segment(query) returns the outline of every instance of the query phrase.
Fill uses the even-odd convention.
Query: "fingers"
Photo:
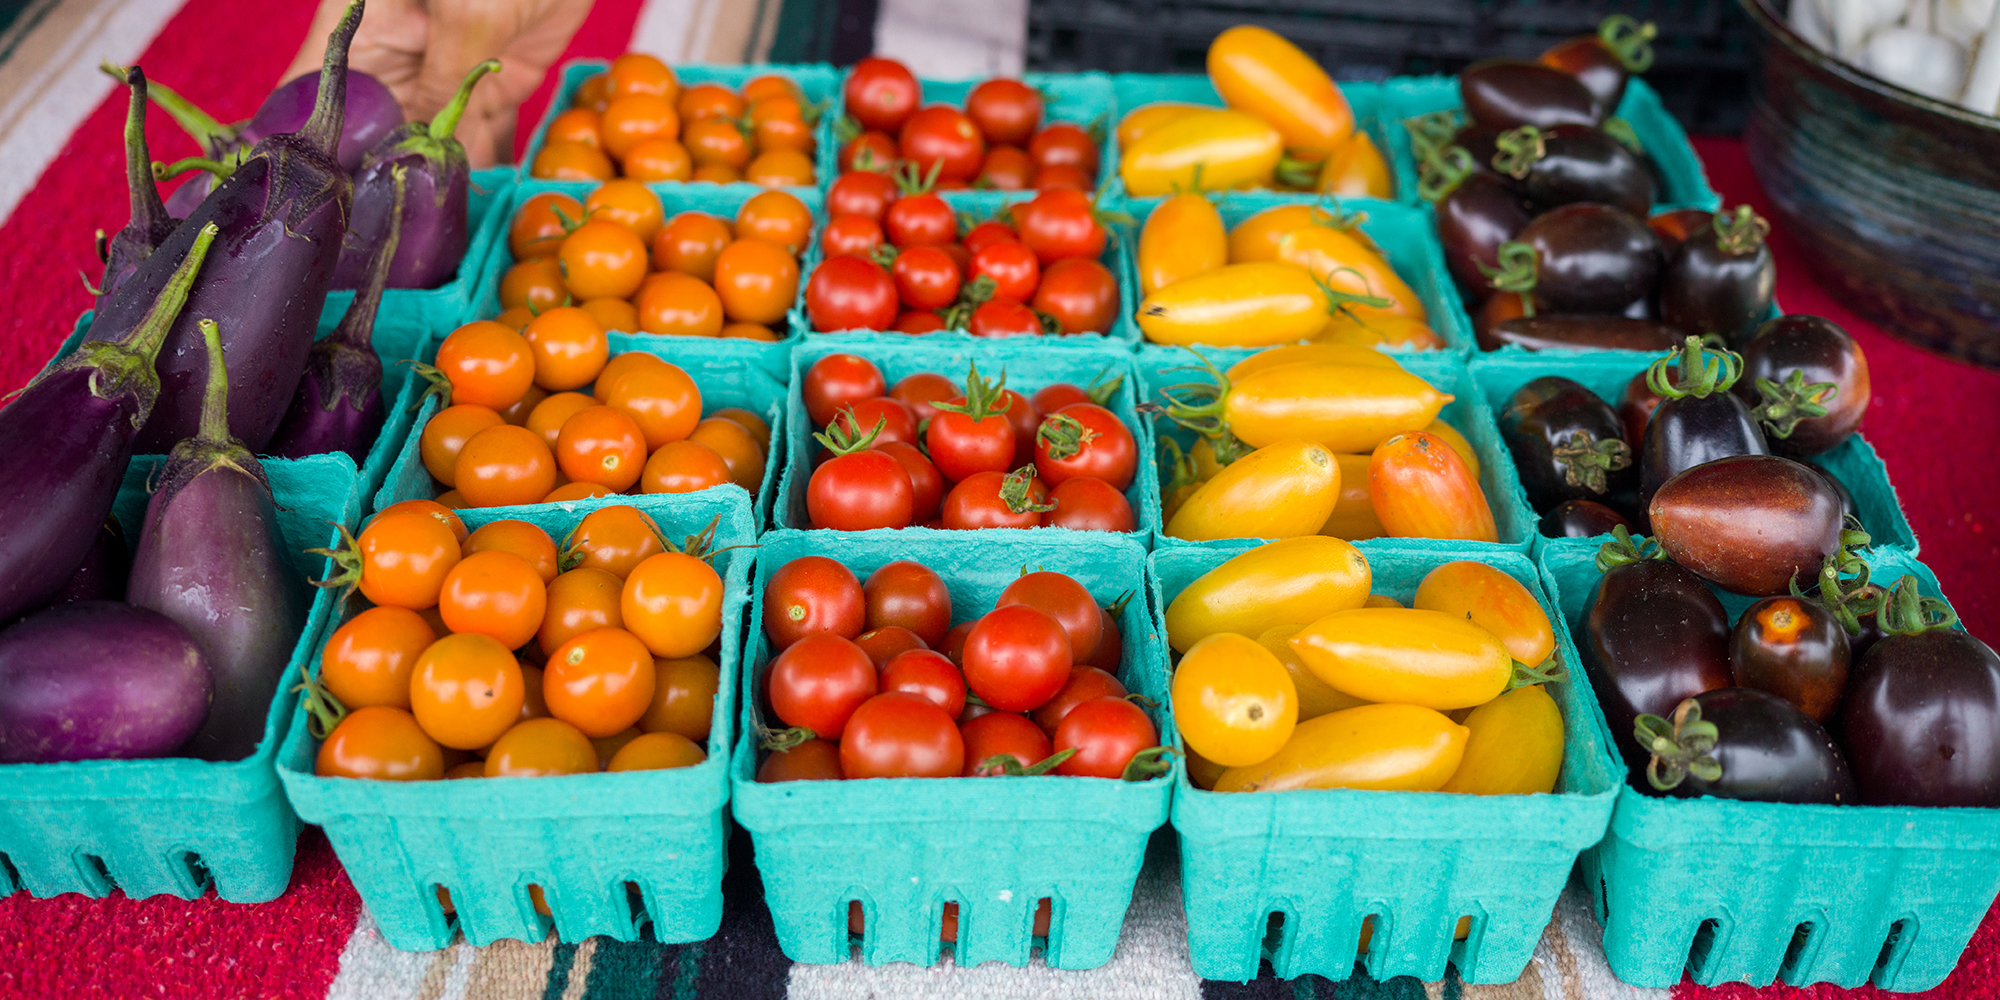
[[[349,68],[375,77],[391,89],[405,109],[406,116],[410,114],[410,93],[416,81],[428,39],[428,20],[419,0],[370,0],[349,49]],[[347,0],[321,0],[298,54],[273,87],[300,75],[319,72],[323,64],[327,39],[344,14],[348,4]]]

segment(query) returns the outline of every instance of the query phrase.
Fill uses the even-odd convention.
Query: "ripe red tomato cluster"
[[[957,214],[938,194],[872,173],[851,173],[836,181],[828,195],[830,220],[821,239],[825,257],[808,283],[806,305],[815,330],[872,329],[916,333],[959,328],[980,336],[1105,333],[1118,316],[1120,296],[1114,274],[1099,261],[1109,237],[1089,196],[1071,189],[1047,191],[1003,211],[1007,218],[982,221],[960,236]]]
[[[1138,456],[1134,436],[1119,417],[1102,405],[1117,383],[1090,389],[1059,382],[1027,396],[987,379],[972,365],[964,390],[937,372],[916,373],[890,387],[872,361],[842,352],[822,357],[805,372],[801,387],[805,407],[824,446],[806,489],[807,509],[814,527],[841,530],[923,526],[948,529],[1062,527],[1076,530],[1133,531],[1136,519],[1124,493],[1136,472]]]
[[[1042,126],[1044,108],[1040,92],[1015,78],[993,78],[980,83],[968,93],[963,110],[939,103],[920,107],[921,86],[909,69],[893,59],[870,57],[856,63],[844,87],[844,107],[854,135],[841,145],[838,166],[842,172],[891,172],[900,164],[910,164],[918,177],[933,176],[939,189],[978,187],[1005,190],[1091,190],[1095,185],[1100,165],[1099,141],[1084,127],[1063,121]]]
[[[945,582],[932,570],[911,560],[888,563],[861,583],[845,565],[827,557],[810,556],[793,559],[770,576],[762,597],[762,625],[775,653],[762,682],[770,713],[792,730],[777,735],[757,775],[758,781],[1045,774],[1142,780],[1164,771],[1156,726],[1118,678],[1123,642],[1116,619],[1073,577],[1050,571],[1026,573],[1004,588],[991,611],[952,627],[952,600]]]

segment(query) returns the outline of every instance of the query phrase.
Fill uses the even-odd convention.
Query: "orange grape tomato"
[[[687,123],[681,133],[681,141],[688,149],[697,167],[720,166],[739,172],[750,161],[752,154],[748,140],[737,123],[730,119],[708,118]]]
[[[1465,617],[1497,636],[1514,659],[1532,666],[1542,664],[1555,653],[1555,640],[1551,624],[1539,601],[1522,583],[1493,566],[1465,559],[1441,564],[1422,579],[1410,606]]]
[[[597,402],[590,396],[579,391],[552,393],[531,411],[525,424],[526,428],[538,434],[553,451],[557,442],[561,426],[571,416]]]
[[[534,567],[523,557],[507,551],[482,551],[462,559],[447,576],[438,603],[441,616],[453,633],[478,633],[491,636],[511,650],[519,648],[535,637],[545,611],[546,585]]]
[[[643,734],[626,744],[613,755],[606,765],[606,771],[631,771],[668,769],[697,765],[707,758],[702,748],[684,736],[668,732]]]
[[[707,447],[721,457],[729,471],[731,481],[755,495],[764,480],[766,456],[754,437],[740,424],[724,418],[709,418],[702,421],[689,436],[688,440]]]
[[[566,306],[545,311],[529,323],[523,334],[534,352],[537,384],[551,391],[572,390],[591,384],[609,358],[609,343],[604,328],[589,313],[578,307]]]
[[[649,494],[660,493],[687,493],[732,482],[727,465],[717,453],[703,445],[690,441],[682,440],[667,443],[652,453],[643,469],[640,481],[641,492]]]
[[[574,725],[586,735],[595,738],[608,737],[633,726],[651,704],[655,683],[654,661],[645,644],[625,629],[606,627],[576,635],[550,654],[544,672],[544,694],[552,716]]]
[[[556,464],[551,451],[539,435],[527,428],[501,424],[479,432],[464,444],[455,467],[455,487],[471,507],[486,507],[531,504],[537,502],[555,487]]]
[[[522,558],[532,567],[545,584],[553,580],[558,574],[559,555],[554,541],[544,529],[530,522],[512,519],[490,521],[471,533],[461,545],[462,558],[479,552],[492,551],[509,552]]]
[[[617,298],[599,298],[583,302],[580,307],[594,319],[605,331],[635,332],[639,330],[638,312],[632,302]]]
[[[747,117],[752,127],[752,142],[761,150],[786,149],[810,154],[816,149],[816,142],[812,122],[808,121],[804,106],[798,98],[788,94],[768,97],[754,101],[750,106]]]
[[[794,195],[781,191],[766,191],[747,200],[739,210],[734,228],[738,238],[756,238],[783,248],[795,257],[802,252],[811,234],[813,220],[811,210]]]
[[[433,415],[420,435],[419,456],[428,471],[437,482],[448,488],[455,486],[455,470],[458,457],[467,441],[479,432],[506,423],[500,414],[488,407],[470,404],[461,404],[448,407]]]
[[[447,574],[460,560],[458,540],[447,525],[429,514],[417,510],[380,514],[370,521],[356,541],[362,568],[359,586],[363,596],[375,604],[419,610],[435,605]]]
[[[720,576],[705,560],[682,553],[665,551],[641,562],[625,580],[620,606],[625,628],[642,640],[655,656],[669,658],[690,657],[708,648],[720,634],[722,587]]]
[[[593,567],[605,570],[622,580],[643,560],[666,550],[660,530],[648,515],[628,505],[621,504],[598,509],[585,516],[564,542],[564,564],[573,567]]]
[[[607,72],[597,74],[585,79],[580,85],[573,98],[573,107],[587,109],[601,113],[608,104],[611,93],[611,75]]]
[[[750,432],[760,448],[767,450],[770,446],[770,427],[763,417],[747,409],[739,407],[724,407],[716,410],[708,416],[736,422]]]
[[[596,146],[574,141],[558,141],[545,144],[535,157],[531,165],[531,176],[538,179],[581,181],[606,180],[615,176],[615,168],[605,151]]]
[[[364,706],[350,713],[330,732],[317,753],[314,772],[318,776],[402,781],[442,779],[444,773],[442,749],[425,733],[411,713],[397,706]]]
[[[557,462],[563,473],[575,481],[599,483],[616,493],[636,483],[646,458],[645,440],[636,422],[621,411],[602,404],[581,409],[563,424],[554,450]]]
[[[546,656],[575,636],[598,628],[623,626],[620,610],[623,581],[611,572],[594,566],[581,566],[561,574],[548,586],[547,609],[537,635],[538,646]]]
[[[656,450],[670,443],[685,440],[701,420],[702,399],[700,389],[683,369],[670,363],[662,362],[656,365],[636,366],[622,373],[607,385],[600,384],[605,404],[630,416],[639,427],[649,450]]]
[[[796,299],[799,276],[798,262],[784,247],[756,238],[740,238],[727,246],[718,258],[714,286],[726,316],[735,321],[771,324],[782,320]]]
[[[731,322],[724,325],[717,337],[727,339],[744,339],[763,342],[776,342],[783,339],[769,327],[759,323]]]
[[[681,129],[680,119],[671,102],[645,93],[613,98],[602,117],[601,130],[604,152],[615,160],[622,160],[633,148],[651,139],[674,139]]]
[[[499,641],[479,632],[444,636],[427,648],[416,664],[411,683],[412,712],[427,734],[447,748],[475,750],[492,744],[517,721],[525,696],[523,674],[514,654]]]
[[[648,270],[646,243],[632,230],[617,222],[594,218],[571,232],[564,240],[558,254],[567,288],[578,301],[606,297],[627,299],[635,293]]]
[[[536,407],[550,396],[548,391],[538,386],[531,385],[526,393],[511,406],[499,411],[504,422],[517,426],[525,426],[528,418]]]
[[[600,112],[588,108],[576,107],[562,112],[553,119],[545,135],[545,142],[575,142],[595,148],[602,148],[602,121]]]
[[[627,371],[637,368],[666,363],[656,355],[643,351],[627,351],[612,356],[593,383],[592,396],[600,403],[605,401],[607,388]]]
[[[677,734],[697,743],[705,743],[712,725],[715,699],[720,683],[719,667],[711,658],[699,653],[684,657],[655,659],[656,678],[653,701],[636,725],[646,733],[664,732]]]
[[[536,718],[517,723],[497,739],[486,756],[483,771],[485,777],[530,777],[593,773],[599,770],[597,754],[589,739],[576,727],[556,718]]]
[[[630,94],[647,94],[663,98],[671,102],[677,97],[679,89],[677,77],[665,62],[651,55],[628,52],[614,59],[608,72],[608,96],[615,97]]]
[[[619,750],[643,734],[634,726],[608,737],[590,739],[591,743],[598,759],[600,770],[604,769]]]
[[[494,321],[518,333],[525,328],[526,324],[535,316],[534,312],[524,306],[503,310],[494,317]]]
[[[639,142],[630,149],[621,164],[626,177],[643,182],[689,181],[694,167],[692,158],[686,149],[676,138],[656,137]]]
[[[550,256],[524,260],[511,266],[502,276],[499,287],[499,300],[503,309],[525,308],[532,313],[538,313],[560,305],[569,295],[560,265],[553,249]]]
[[[766,188],[809,187],[815,183],[813,162],[810,156],[796,149],[773,148],[759,154],[743,168],[743,180]]]
[[[666,224],[653,242],[654,265],[658,270],[680,272],[700,279],[705,282],[713,280],[716,260],[722,251],[736,236],[729,222],[705,213],[690,211],[680,213]]]
[[[615,495],[615,492],[600,484],[588,482],[570,482],[557,487],[543,498],[543,503],[564,503]]]
[[[744,99],[726,87],[716,83],[701,83],[684,88],[677,99],[676,109],[681,119],[692,122],[707,117],[721,117],[733,119],[743,117],[746,107]]]
[[[399,502],[377,512],[376,517],[408,511],[418,511],[436,519],[451,529],[455,537],[461,544],[468,536],[468,531],[455,509],[440,500],[411,499]]]
[[[458,327],[440,345],[433,365],[451,382],[451,402],[475,404],[503,411],[520,400],[534,383],[534,359],[528,344],[522,335],[494,321],[475,321]]]
[[[569,228],[584,220],[583,204],[567,194],[549,192],[531,196],[517,209],[509,227],[509,248],[517,261],[554,256]]]
[[[606,182],[588,195],[585,201],[585,211],[591,221],[614,221],[634,233],[640,239],[642,246],[650,242],[664,224],[664,212],[660,198],[642,183],[631,179],[615,179]]]
[[[713,337],[719,335],[725,320],[724,304],[716,289],[701,279],[679,272],[660,272],[646,278],[635,299],[639,331],[647,334]]]
[[[752,104],[776,97],[787,97],[797,100],[800,96],[800,91],[790,79],[776,74],[765,74],[751,79],[745,83],[741,89],[741,93],[744,99]]]
[[[474,759],[451,766],[446,770],[443,776],[445,780],[453,780],[469,778],[484,778],[484,760]],[[450,908],[447,904],[447,912],[451,912]],[[440,887],[440,894],[445,891]]]
[[[394,606],[378,606],[364,610],[336,629],[323,648],[318,677],[327,690],[349,710],[378,705],[409,708],[409,679],[417,659],[437,636],[418,612]]]
[[[1370,500],[1387,536],[1393,537],[1438,538],[1498,542],[1497,526],[1485,495],[1464,462],[1444,440],[1428,433],[1412,432],[1390,438],[1375,449],[1370,460]]]

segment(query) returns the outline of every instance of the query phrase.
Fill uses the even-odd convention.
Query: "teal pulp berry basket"
[[[726,407],[744,408],[764,419],[771,433],[762,480],[754,496],[735,484],[724,484],[676,497],[730,497],[747,510],[754,531],[768,522],[784,455],[785,385],[726,341],[696,337],[663,337],[614,333],[609,336],[611,356],[636,351],[655,355],[685,370],[701,393],[704,416]],[[422,430],[441,407],[437,395],[413,396],[422,389],[414,387],[405,393],[415,410],[408,424],[408,432],[373,501],[371,513],[409,499],[432,499],[441,492],[423,463],[420,450]],[[552,505],[536,504],[492,509],[518,512],[497,516],[516,517],[521,512]],[[426,361],[435,356],[437,345],[432,345]]]
[[[1405,538],[1360,540],[1363,549],[1383,544],[1441,552],[1529,553],[1537,536],[1536,515],[1528,505],[1512,460],[1500,438],[1491,413],[1461,358],[1449,351],[1399,353],[1395,358],[1408,371],[1455,398],[1440,411],[1439,419],[1463,433],[1479,460],[1478,481],[1494,515],[1499,541],[1494,543]],[[1182,383],[1213,381],[1193,352],[1186,349],[1149,345],[1140,347],[1136,363],[1145,392],[1143,402],[1164,406],[1163,388]],[[1200,355],[1222,372],[1262,349],[1200,349]],[[1193,446],[1197,436],[1162,416],[1156,418],[1155,438],[1172,439],[1184,449]],[[1191,541],[1165,535],[1163,522],[1155,547],[1235,547],[1239,540]],[[1156,473],[1164,493],[1171,478],[1171,468]],[[1156,459],[1166,461],[1163,452]]]
[[[1181,782],[1176,789],[1172,821],[1179,835],[1190,955],[1196,974],[1208,979],[1251,981],[1266,960],[1280,979],[1316,973],[1338,981],[1352,976],[1358,960],[1376,981],[1404,975],[1438,982],[1450,962],[1467,983],[1504,983],[1518,979],[1534,952],[1579,852],[1598,842],[1610,817],[1620,775],[1604,724],[1565,629],[1557,629],[1557,658],[1568,679],[1549,686],[1564,718],[1564,758],[1555,794],[1489,796],[1343,789],[1217,794]],[[1367,551],[1373,591],[1407,603],[1430,569],[1466,557],[1493,566],[1526,586],[1558,622],[1531,562],[1521,553],[1371,546]],[[1231,547],[1161,549],[1151,555],[1154,606],[1160,609],[1203,574],[1258,543],[1240,542]],[[1158,673],[1169,673],[1165,643],[1147,645]],[[1358,949],[1365,922],[1371,929],[1366,949]],[[1470,921],[1466,936],[1454,940],[1460,920]]]
[[[1604,927],[1605,955],[1617,978],[1636,986],[1669,988],[1686,974],[1698,983],[1875,985],[1898,993],[1926,990],[1945,980],[2000,891],[2000,809],[1801,805],[1649,796],[1622,781],[1608,835],[1582,860],[1581,873]],[[1581,644],[1587,605],[1601,575],[1594,564],[1599,545],[1587,540],[1554,540],[1539,555],[1544,584]],[[1935,576],[1905,551],[1881,546],[1864,554],[1880,584],[1914,573],[1924,596],[1941,597]],[[1739,615],[1751,599],[1719,593],[1730,616]]]
[[[1146,105],[1165,102],[1202,105],[1223,108],[1225,103],[1205,73],[1168,74],[1116,73],[1111,78],[1117,102],[1117,121]],[[1384,118],[1386,85],[1369,81],[1341,81],[1338,86],[1350,105],[1357,133],[1366,134],[1387,161],[1390,156],[1384,129],[1399,125]],[[1117,170],[1122,152],[1117,143],[1115,121],[1107,139],[1105,187],[1137,215],[1149,210],[1162,198],[1130,196]],[[1232,196],[1258,208],[1317,199],[1316,192],[1271,189],[1231,192]],[[1392,181],[1400,181],[1392,172]]]
[[[501,312],[499,286],[507,271],[517,263],[508,240],[508,227],[519,208],[534,196],[551,193],[567,194],[582,202],[597,185],[565,182],[529,181],[518,184],[490,218],[480,278],[458,323],[493,318]],[[801,309],[811,264],[816,260],[819,226],[817,222],[801,257],[798,289],[787,315],[768,325],[780,340],[767,342],[748,339],[645,334],[641,331],[612,331],[667,343],[705,341],[734,356],[748,359],[776,378],[784,378],[789,370],[789,349],[799,341],[795,330],[787,330],[787,320]],[[733,224],[743,204],[765,190],[752,185],[732,185],[657,183],[646,186],[661,199],[664,216],[669,221],[684,212],[704,212]],[[814,189],[785,189],[799,198],[817,219],[823,216],[821,195]],[[459,324],[455,324],[437,336],[438,341]]]
[[[458,325],[480,278],[480,267],[494,232],[505,235],[504,217],[497,228],[488,224],[495,219],[494,210],[505,203],[516,180],[513,166],[473,170],[468,191],[468,248],[453,279],[433,289],[386,289],[377,315],[375,335],[379,351],[386,347],[407,349],[444,335]],[[330,291],[319,320],[323,329],[337,324],[356,296],[354,291]],[[417,352],[410,351],[398,357],[417,357]]]
[[[1663,105],[1658,93],[1640,77],[1631,78],[1615,116],[1630,124],[1645,151],[1657,166],[1655,204],[1659,206],[1692,207],[1714,210],[1720,206],[1721,198],[1710,186],[1700,160],[1679,123]],[[1383,133],[1389,144],[1383,149],[1390,162],[1399,196],[1403,201],[1418,202],[1418,166],[1404,122],[1424,114],[1462,108],[1457,78],[1452,76],[1394,78],[1383,85]]]
[[[834,353],[856,354],[875,363],[890,386],[920,371],[942,374],[963,389],[969,367],[975,364],[989,381],[1006,375],[1006,386],[1028,396],[1048,385],[1064,381],[1084,387],[1123,379],[1106,405],[1130,429],[1140,459],[1132,482],[1124,493],[1132,509],[1136,531],[1129,536],[1143,545],[1158,528],[1159,492],[1156,465],[1145,458],[1154,452],[1150,423],[1135,412],[1141,392],[1129,353],[1097,339],[1095,349],[1043,350],[1040,339],[986,339],[950,334],[913,339],[899,334],[848,334],[812,338],[794,351],[794,367],[786,407],[785,453],[772,524],[781,528],[808,529],[813,527],[805,499],[819,445],[812,436],[818,429],[806,412],[802,391],[805,373],[819,360]],[[932,535],[937,529],[916,527],[900,529],[876,529],[862,534],[895,536]],[[1062,528],[1033,528],[1038,535],[1071,533]]]
[[[180,757],[0,765],[0,896],[23,890],[40,899],[71,892],[101,898],[116,890],[133,899],[164,894],[192,900],[213,889],[219,898],[240,904],[275,900],[287,887],[300,826],[272,767],[292,721],[300,672],[316,653],[333,602],[323,593],[313,599],[307,623],[286,665],[255,752],[240,761],[213,762]],[[289,559],[302,588],[325,573],[325,558],[305,551],[338,541],[328,522],[353,526],[361,513],[356,469],[345,455],[265,462]],[[129,541],[136,542],[143,524],[151,476],[164,458],[150,455],[133,460],[113,509]]]
[[[1597,352],[1494,353],[1473,356],[1470,368],[1485,402],[1496,418],[1514,392],[1534,378],[1552,374],[1576,380],[1616,408],[1627,383],[1658,358],[1642,352]],[[1808,460],[1839,480],[1852,495],[1861,524],[1876,545],[1896,546],[1915,556],[1919,547],[1881,458],[1863,437],[1857,434],[1841,445]]]
[[[1428,324],[1447,344],[1450,351],[1463,354],[1477,350],[1474,336],[1441,253],[1430,213],[1422,208],[1373,199],[1326,200],[1319,202],[1331,213],[1345,212],[1359,215],[1358,229],[1379,247],[1393,270],[1417,294],[1424,307]],[[1220,192],[1213,198],[1226,226],[1232,230],[1259,213],[1286,204],[1309,204],[1295,198],[1283,203],[1246,192]],[[1135,343],[1148,344],[1134,317],[1141,299],[1136,244],[1130,244],[1125,259],[1126,305],[1120,316],[1121,337]],[[1151,209],[1130,205],[1136,218],[1135,237]],[[1425,353],[1395,347],[1392,354]]]
[[[1050,968],[1093,969],[1112,958],[1150,835],[1165,822],[1178,763],[1171,774],[1143,782],[1060,776],[756,782],[760,729],[783,725],[762,715],[756,692],[769,652],[758,614],[764,580],[792,559],[809,555],[834,557],[862,578],[891,561],[911,559],[937,570],[950,588],[954,622],[969,621],[989,611],[1002,589],[1025,569],[1067,572],[1105,606],[1133,594],[1119,619],[1126,654],[1120,676],[1130,690],[1166,704],[1166,677],[1142,650],[1165,641],[1147,605],[1144,548],[1129,539],[1098,533],[979,532],[963,536],[900,537],[775,531],[760,540],[742,678],[743,722],[732,770],[734,819],[750,832],[780,947],[793,962],[830,965],[857,955],[865,965],[937,962],[944,906],[959,906],[954,961],[965,969],[990,960],[1023,967],[1037,948]],[[1033,936],[1034,913],[1043,898],[1051,901],[1052,918],[1045,939]],[[1166,709],[1148,708],[1166,744],[1175,739]],[[861,904],[864,931],[856,941],[849,932],[849,902]]]
[[[680,769],[545,777],[402,782],[315,776],[316,743],[298,710],[277,771],[299,816],[322,827],[384,938],[400,950],[433,950],[450,945],[458,934],[479,947],[501,939],[542,942],[552,929],[566,943],[601,934],[620,941],[638,941],[647,926],[658,943],[698,941],[714,935],[720,923],[727,837],[724,814],[735,708],[735,683],[751,559],[739,548],[715,555],[724,583],[719,663],[721,674],[704,762]],[[698,495],[675,504],[664,497],[610,497],[561,506],[461,511],[468,530],[500,518],[526,519],[560,542],[590,510],[626,503],[648,514],[669,540],[678,541],[716,522],[716,547],[751,545],[756,535],[746,510],[719,497]],[[552,916],[540,915],[528,893],[538,886]],[[455,913],[445,913],[437,890],[447,890]],[[317,646],[305,662],[317,666]]]

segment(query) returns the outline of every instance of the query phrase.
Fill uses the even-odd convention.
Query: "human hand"
[[[370,0],[350,47],[349,68],[369,73],[391,89],[410,121],[428,121],[451,100],[467,73],[488,58],[500,59],[501,69],[477,83],[456,132],[474,168],[510,161],[518,108],[538,87],[588,13],[592,0]],[[347,0],[322,0],[304,45],[279,82],[320,70],[326,39],[347,8]]]

